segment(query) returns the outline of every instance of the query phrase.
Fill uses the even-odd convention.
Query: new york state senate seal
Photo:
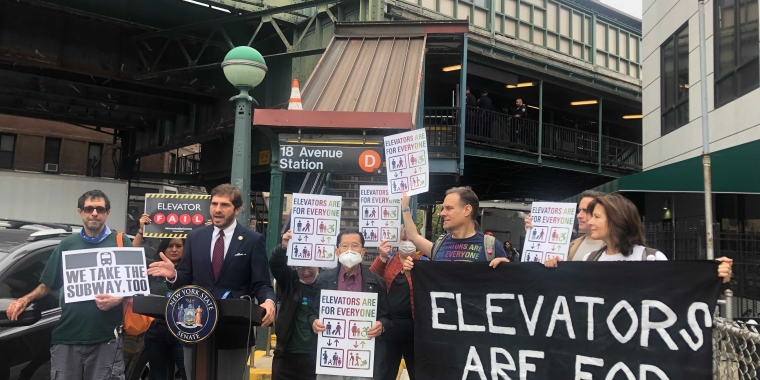
[[[165,315],[167,325],[172,334],[180,340],[187,343],[197,343],[209,337],[215,329],[218,318],[218,308],[216,302],[211,293],[201,287],[195,286],[186,286],[176,290],[168,299]]]

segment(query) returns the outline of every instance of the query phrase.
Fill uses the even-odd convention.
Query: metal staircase
[[[255,219],[256,231],[266,236],[266,232],[268,223],[269,198],[265,196],[263,192],[253,191],[251,195],[251,214]]]

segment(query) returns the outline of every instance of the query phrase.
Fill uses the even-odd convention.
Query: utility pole
[[[713,220],[712,201],[711,178],[711,163],[709,133],[708,107],[707,92],[706,65],[705,19],[704,0],[699,0],[699,15],[700,65],[701,108],[703,151],[703,175],[705,202],[706,253],[708,260],[714,260],[713,235]]]

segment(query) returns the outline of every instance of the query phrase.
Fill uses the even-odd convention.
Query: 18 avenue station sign
[[[285,172],[323,172],[352,174],[375,173],[381,173],[383,149],[379,146],[336,146],[302,145],[281,145],[279,165],[281,170]]]

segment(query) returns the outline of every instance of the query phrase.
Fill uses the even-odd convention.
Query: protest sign
[[[63,272],[65,303],[70,303],[93,300],[97,294],[107,294],[119,297],[126,297],[138,294],[149,294],[150,290],[146,270],[144,248],[121,248],[113,247],[76,250],[62,252]]]
[[[388,187],[390,191],[390,199],[400,199],[404,191],[410,196],[427,192],[429,188],[429,173],[428,152],[425,128],[384,137],[386,168]]]
[[[297,193],[293,195],[290,228],[294,237],[290,241],[287,248],[288,266],[302,266],[335,267],[337,262],[336,247],[336,241],[340,228],[341,204],[341,196],[333,196]]]
[[[388,186],[382,186],[360,185],[360,201],[359,224],[362,233],[365,239],[365,247],[378,247],[381,241],[386,240],[393,246],[397,247],[400,239],[401,217],[401,212],[400,199],[389,199]]]
[[[721,280],[717,275],[717,263],[708,261],[682,261],[678,262],[605,262],[595,263],[573,262],[560,263],[558,268],[546,268],[538,264],[501,264],[495,269],[476,263],[439,263],[417,262],[411,272],[415,306],[415,354],[416,376],[417,380],[518,379],[565,379],[712,380],[712,312],[715,308]]]
[[[357,377],[373,377],[374,364],[375,338],[368,338],[368,331],[375,324],[377,316],[377,293],[370,293],[323,290],[321,292],[319,318],[326,329],[318,335],[316,374],[335,375]]]
[[[204,227],[206,221],[210,219],[210,195],[170,194],[149,193],[145,195],[145,213],[149,215],[152,222],[144,227],[143,236],[158,238],[185,238],[189,232],[195,229]]]
[[[526,240],[523,247],[522,262],[543,262],[547,259],[559,256],[562,260],[566,260],[571,240],[575,218],[576,203],[533,202],[531,209],[531,219],[534,226],[526,234]]]

